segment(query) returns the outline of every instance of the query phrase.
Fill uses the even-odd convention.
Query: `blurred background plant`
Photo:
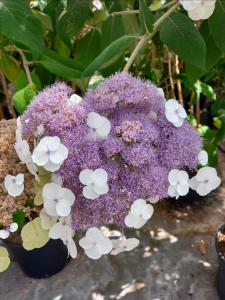
[[[128,70],[137,76],[150,80],[163,88],[167,99],[172,98],[178,99],[185,107],[189,114],[189,120],[199,131],[204,139],[205,148],[209,155],[209,164],[214,167],[217,163],[217,150],[225,151],[218,145],[225,135],[224,59],[225,41],[225,0],[217,0],[213,15],[207,20],[195,22],[188,17],[186,12],[176,0],[169,1],[161,0],[146,1],[142,0],[100,0],[38,0],[34,1],[20,0],[0,0],[0,119],[6,119],[13,118],[22,113],[35,95],[46,86],[56,81],[63,80],[70,84],[78,94],[82,94],[91,86],[95,86],[106,77],[118,71]]]

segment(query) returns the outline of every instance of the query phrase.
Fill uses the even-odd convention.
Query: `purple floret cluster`
[[[171,169],[195,169],[198,163],[197,156],[201,149],[201,140],[198,134],[186,120],[180,128],[175,127],[165,118],[165,100],[162,94],[156,86],[149,82],[138,79],[127,73],[118,73],[108,78],[95,89],[89,90],[80,105],[73,105],[69,103],[68,99],[73,92],[65,83],[57,83],[38,94],[25,113],[22,118],[23,126],[23,134],[27,138],[33,135],[39,125],[43,124],[45,128],[44,135],[59,136],[62,143],[69,149],[69,155],[59,171],[64,180],[64,186],[72,190],[76,197],[72,213],[74,230],[86,229],[93,226],[98,227],[105,224],[116,224],[120,226],[124,226],[124,219],[127,214],[132,203],[138,198],[158,198],[162,199],[168,196],[168,175]],[[79,175],[81,171],[88,168],[93,170],[101,167],[107,171],[108,177],[109,192],[95,200],[88,200],[82,196],[83,185],[79,182]],[[90,128],[86,125],[87,115],[91,112],[95,112],[107,118],[111,123],[111,132],[105,140],[94,140],[89,133]],[[152,118],[152,112],[157,117]]]

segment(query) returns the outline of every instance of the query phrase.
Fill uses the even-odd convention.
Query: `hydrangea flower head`
[[[34,134],[41,123],[44,127],[44,137],[58,137],[60,141],[68,150],[68,155],[57,172],[63,179],[63,187],[68,188],[77,197],[72,207],[72,225],[74,230],[86,229],[109,224],[125,225],[125,218],[130,212],[130,208],[136,199],[161,199],[168,196],[169,183],[168,178],[169,172],[173,169],[196,169],[199,163],[198,156],[201,149],[201,140],[199,134],[192,127],[185,118],[185,114],[179,106],[179,118],[175,123],[180,123],[178,128],[166,118],[165,97],[161,90],[151,83],[134,77],[128,73],[122,72],[108,78],[94,89],[90,89],[79,103],[73,105],[68,101],[73,93],[72,89],[62,82],[47,88],[36,96],[22,117],[22,130],[23,138],[27,139]],[[100,176],[91,175],[94,170],[105,170]]]

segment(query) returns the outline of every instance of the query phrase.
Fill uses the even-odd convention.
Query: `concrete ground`
[[[62,272],[48,279],[35,280],[27,277],[22,273],[17,263],[13,262],[8,270],[0,275],[0,300],[104,300],[109,299],[144,300],[219,300],[215,286],[215,279],[218,264],[214,244],[214,240],[216,228],[225,221],[225,154],[220,154],[220,172],[223,176],[223,184],[218,191],[203,201],[183,204],[179,202],[172,204],[168,200],[156,205],[156,211],[153,217],[143,230],[135,232],[141,241],[141,245],[132,252],[115,256],[108,256],[96,261],[90,260],[81,253],[79,259],[71,261]]]

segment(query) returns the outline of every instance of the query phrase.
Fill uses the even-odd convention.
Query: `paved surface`
[[[36,280],[26,277],[14,261],[5,273],[0,274],[0,300],[101,300],[111,299],[146,300],[219,300],[215,287],[215,279],[217,267],[216,255],[214,245],[214,236],[217,227],[225,221],[225,183],[218,192],[201,202],[181,205],[177,201],[175,205],[165,201],[158,205],[154,216],[144,229],[136,234],[140,239],[142,243],[136,250],[128,254],[121,254],[115,257],[109,255],[98,261],[93,261],[81,254],[79,260],[72,260],[62,272],[48,279]],[[220,166],[221,172],[225,172],[225,160],[224,155],[220,159]],[[222,178],[225,179],[225,173]],[[204,241],[199,243],[200,239]]]

